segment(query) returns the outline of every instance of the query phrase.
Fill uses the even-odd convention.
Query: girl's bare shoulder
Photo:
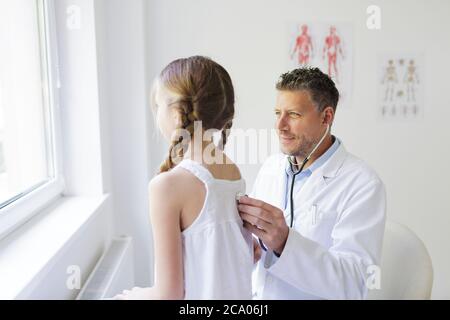
[[[190,172],[182,168],[175,168],[167,172],[161,173],[154,177],[149,183],[149,190],[150,194],[156,194],[163,195],[167,198],[174,199],[178,199],[182,198],[190,192],[194,191],[198,188],[204,188],[203,183]]]

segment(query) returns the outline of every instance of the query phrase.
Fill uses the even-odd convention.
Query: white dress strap
[[[190,159],[183,159],[177,166],[181,167],[189,171],[205,184],[209,184],[214,178],[209,170],[199,163]]]

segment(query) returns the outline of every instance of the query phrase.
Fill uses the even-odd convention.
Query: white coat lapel
[[[335,153],[331,156],[329,160],[320,167],[313,171],[311,175],[307,180],[302,188],[301,188],[299,193],[295,196],[296,202],[302,204],[298,207],[302,211],[310,207],[317,198],[322,196],[321,194],[326,187],[330,179],[334,178],[338,173],[339,169],[341,168],[346,157],[347,153],[342,143],[341,143]]]

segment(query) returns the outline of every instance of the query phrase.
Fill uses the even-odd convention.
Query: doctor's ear
[[[322,112],[322,118],[323,124],[325,124],[331,126],[332,122],[333,124],[334,116],[334,110],[331,106],[326,106]]]

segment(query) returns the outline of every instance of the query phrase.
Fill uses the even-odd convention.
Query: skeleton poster
[[[330,76],[335,83],[340,94],[339,106],[349,107],[352,89],[353,57],[353,29],[351,24],[347,23],[305,23],[293,24],[290,29],[289,60],[289,69],[305,66],[317,67]]]
[[[378,115],[383,119],[413,119],[422,116],[424,103],[423,100],[423,59],[421,54],[385,54],[379,56],[378,63]]]

